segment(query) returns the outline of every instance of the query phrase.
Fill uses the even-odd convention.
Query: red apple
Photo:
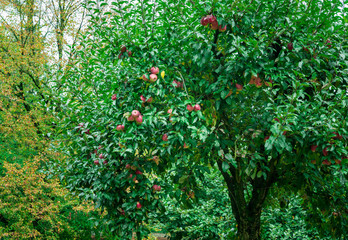
[[[275,121],[279,122],[281,121],[277,118],[274,118]]]
[[[266,136],[264,139],[264,141],[268,140],[270,137],[271,136]]]
[[[331,162],[327,160],[323,160],[322,163],[324,165],[329,165],[327,166],[331,165]]]
[[[329,147],[327,147],[322,150],[324,151],[322,151],[324,156],[327,156],[328,154],[327,148]]]
[[[143,116],[141,115],[140,115],[134,120],[138,123],[136,124],[142,124],[143,120]]]
[[[103,147],[99,145],[98,148],[99,150]]]
[[[151,69],[151,73],[154,74],[158,74],[159,72],[159,68],[157,67],[152,67]]]
[[[156,191],[161,191],[161,186],[157,185],[153,185],[153,190]]]
[[[217,20],[216,20],[212,22],[210,27],[211,27],[212,30],[217,30],[219,26]]]
[[[179,81],[175,80],[173,80],[173,82],[176,88],[183,88],[183,84]]]
[[[149,81],[145,74],[142,76],[143,81],[144,80],[145,81]]]
[[[130,116],[126,119],[129,121],[134,121],[135,120],[133,116]]]
[[[117,125],[116,130],[119,131],[123,131],[125,127],[123,126],[125,125]]]
[[[100,154],[99,157],[101,159],[105,158],[104,157],[103,154]]]
[[[95,165],[99,165],[99,161],[97,160],[95,160],[94,163]]]
[[[329,47],[327,48],[331,48],[332,47],[331,42],[329,39],[326,41],[326,45]]]
[[[113,94],[112,96],[112,100],[116,100],[117,98],[116,94]]]
[[[131,115],[132,115],[134,119],[140,115],[140,112],[137,110],[133,110]]]
[[[289,51],[291,51],[295,48],[293,48],[293,43],[291,42],[287,44],[287,47]]]
[[[127,50],[128,56],[131,57],[132,56],[132,52]]]
[[[318,146],[316,145],[311,145],[311,151],[314,152],[315,152]]]
[[[282,135],[286,135],[287,131],[284,131]]]
[[[125,168],[128,169],[132,168],[131,167],[131,165],[130,164],[126,164]]]
[[[227,28],[226,24],[224,27],[220,26],[219,27],[219,31],[224,32],[225,32]]]
[[[202,17],[201,22],[200,20],[201,24],[201,25],[205,26],[209,23],[207,17]]]
[[[239,84],[236,83],[236,85],[237,91],[241,91],[243,88],[243,86]]]
[[[194,107],[194,111],[198,111],[202,109],[201,108],[199,104],[196,104]]]
[[[153,98],[151,97],[149,98],[148,98],[146,102],[151,103],[153,102]]]
[[[142,175],[142,172],[140,170],[136,170],[135,174],[138,175]]]
[[[337,135],[332,138],[335,139],[341,140],[343,137],[343,136],[338,134],[337,132],[333,132],[333,134]]]
[[[150,74],[150,82],[152,82],[152,83],[156,81],[157,79],[157,75],[155,74]]]
[[[105,159],[103,162],[104,165],[107,165],[108,163],[107,159],[106,161]]]
[[[191,112],[192,111],[194,110],[194,107],[189,104],[188,106],[187,104],[187,110]]]
[[[168,135],[166,134],[165,133],[162,137],[163,142],[164,141],[168,141]]]
[[[146,102],[146,98],[142,95],[141,94],[140,99],[144,102]]]
[[[118,56],[119,59],[122,59],[123,56],[121,52]]]
[[[122,54],[123,53],[126,52],[126,46],[122,46],[120,50]]]
[[[139,203],[141,202],[137,202],[136,207],[139,209],[143,208],[141,207],[143,206]]]
[[[85,132],[86,134],[90,134],[90,130],[88,128]]]
[[[172,113],[172,109],[168,109],[167,113],[171,115]]]

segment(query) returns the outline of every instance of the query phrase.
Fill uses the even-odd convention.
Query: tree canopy
[[[344,236],[347,217],[346,182],[348,145],[347,100],[347,10],[340,1],[256,1],[200,1],[196,0],[138,1],[100,1],[88,2],[92,24],[80,44],[76,59],[63,81],[58,98],[64,104],[58,116],[62,121],[59,130],[60,149],[69,155],[67,161],[55,163],[62,180],[69,189],[107,209],[112,229],[128,237],[135,228],[139,236],[146,233],[142,225],[150,213],[163,208],[160,199],[168,195],[182,202],[192,202],[204,192],[197,185],[213,167],[219,169],[227,187],[233,214],[238,224],[237,239],[260,239],[260,216],[267,197],[292,192],[299,193],[311,210],[311,222],[336,237]],[[174,184],[165,184],[169,177]]]

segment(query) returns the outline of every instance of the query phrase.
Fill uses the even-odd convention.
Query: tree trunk
[[[248,216],[242,218],[238,224],[238,230],[237,239],[240,240],[257,240],[261,239],[261,223],[260,219],[261,215],[261,210],[260,210],[255,213],[249,213]]]

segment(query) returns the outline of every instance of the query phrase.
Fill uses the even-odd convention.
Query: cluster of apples
[[[132,56],[132,52],[128,50],[127,50],[126,46],[122,46],[120,50],[120,54],[118,56],[119,59],[121,59],[125,57],[124,53],[127,52],[129,58],[130,57]]]
[[[148,78],[147,78],[145,74],[142,77],[143,80],[147,82],[148,81],[152,83],[157,81],[158,78],[157,75],[159,72],[159,68],[157,67],[153,67],[150,69],[150,73],[151,73],[148,80]]]
[[[220,29],[218,30],[222,32],[226,31],[227,26],[225,25],[223,28],[222,26],[218,24],[217,18],[213,15],[208,15],[206,16],[201,19],[201,23],[203,26],[207,26],[207,25],[211,28],[209,29],[215,30]]]
[[[127,120],[130,121],[136,121],[137,124],[142,124],[143,120],[143,116],[141,114],[138,110],[133,110],[130,116],[128,116]]]
[[[198,111],[202,109],[201,108],[199,104],[197,104],[193,106],[189,104],[188,106],[187,104],[187,110],[190,112],[194,111]]]
[[[147,102],[148,103],[152,103],[153,102],[153,98],[151,97],[150,96],[147,100],[142,94],[140,97],[140,98],[144,104],[145,103]]]

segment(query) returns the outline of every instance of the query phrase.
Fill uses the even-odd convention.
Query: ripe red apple
[[[331,162],[327,160],[323,160],[322,163],[324,165],[329,165],[327,166],[331,165]]]
[[[172,109],[168,109],[167,113],[171,115],[172,113]]]
[[[213,30],[217,30],[219,26],[217,20],[211,23],[211,29]]]
[[[140,112],[137,110],[133,110],[131,115],[132,115],[134,119],[140,115]]]
[[[118,56],[119,59],[122,59],[123,57],[122,53],[121,52]]]
[[[194,110],[194,107],[193,106],[189,104],[188,106],[187,104],[187,110],[190,111],[190,112]]]
[[[341,140],[343,137],[343,136],[338,134],[337,132],[333,132],[333,134],[337,135],[332,138],[335,139]]]
[[[95,165],[99,165],[99,161],[97,160],[95,160],[94,163]]]
[[[142,172],[140,170],[136,170],[135,174],[138,175],[142,175]]]
[[[153,98],[151,97],[149,98],[148,98],[146,102],[151,103],[153,102]]]
[[[113,94],[112,96],[112,100],[116,100],[117,98],[116,94]]]
[[[196,104],[194,107],[194,111],[198,111],[202,109],[201,108],[199,104]]]
[[[139,203],[141,202],[137,202],[136,207],[139,209],[143,208],[141,207],[143,206]]]
[[[175,80],[173,80],[173,82],[176,88],[183,88],[183,84],[179,81]]]
[[[311,151],[314,152],[315,152],[318,146],[316,145],[311,145]]]
[[[329,47],[327,48],[331,48],[332,47],[331,42],[329,39],[326,41],[326,45]]]
[[[150,82],[152,82],[152,83],[156,81],[157,79],[157,75],[155,74],[150,74]]]
[[[104,165],[107,165],[108,163],[107,159],[106,161],[105,159],[103,162]]]
[[[239,84],[236,83],[236,85],[237,91],[241,91],[243,88],[243,86]]]
[[[157,185],[153,185],[153,190],[156,191],[161,191],[161,186]]]
[[[220,24],[219,26],[219,31],[224,32],[225,32],[227,28],[226,24],[223,28]]]
[[[271,136],[266,136],[264,139],[264,141],[268,140],[270,137]]]
[[[127,50],[128,56],[131,57],[132,56],[132,52]]]
[[[279,122],[281,121],[277,118],[274,118],[275,121]]]
[[[151,73],[154,74],[158,74],[159,72],[159,68],[157,67],[152,67],[151,69]]]
[[[125,127],[123,126],[125,125],[117,125],[116,130],[119,131],[123,131]]]
[[[100,144],[98,147],[99,151],[102,147]]]
[[[146,102],[146,98],[142,95],[141,94],[140,99],[145,103]]]
[[[135,120],[133,116],[132,115],[128,117],[127,120],[130,121],[134,121]]]
[[[125,168],[127,169],[131,169],[131,165],[130,164],[126,164]]]
[[[101,159],[105,158],[104,157],[103,154],[100,154],[99,157]]]
[[[165,133],[162,137],[163,142],[164,141],[168,141],[168,135],[166,134]]]
[[[291,42],[287,44],[287,47],[289,51],[291,51],[295,48],[293,48],[293,43]]]
[[[143,120],[143,116],[141,115],[140,115],[134,120],[138,123],[136,124],[142,124]]]
[[[322,151],[324,156],[327,156],[328,154],[327,148],[329,147],[327,147],[322,150],[324,151]]]
[[[202,17],[201,22],[200,20],[201,24],[201,25],[205,26],[209,23],[207,17]]]
[[[144,81],[148,81],[148,79],[145,74],[142,76],[142,78]]]
[[[120,50],[122,54],[123,53],[126,52],[127,48],[126,50],[126,46],[123,45],[123,47],[122,45]]]

